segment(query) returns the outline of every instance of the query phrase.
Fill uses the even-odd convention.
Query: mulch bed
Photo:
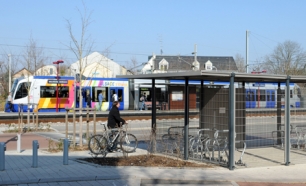
[[[98,158],[100,157],[94,158],[84,158],[79,160],[81,160],[100,165],[105,166],[134,166],[153,167],[174,167],[178,168],[189,167],[210,168],[214,167],[214,165],[205,163],[186,161],[176,158],[164,156],[154,155],[138,155],[140,156],[119,157],[112,157]]]

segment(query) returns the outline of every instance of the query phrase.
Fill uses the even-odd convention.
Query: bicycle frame
[[[104,130],[105,130],[104,134],[102,134],[107,140],[108,144],[108,148],[112,147],[112,146],[116,140],[118,140],[120,136],[122,136],[124,133],[127,134],[122,128],[123,126],[119,128],[109,129],[107,128],[105,123],[102,123],[100,124],[104,126]],[[112,133],[116,132],[116,134],[111,141],[110,137],[110,133],[114,134]],[[126,137],[126,141],[128,142],[128,140]]]

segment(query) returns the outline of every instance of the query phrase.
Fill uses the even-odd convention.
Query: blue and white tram
[[[277,106],[277,96],[278,83],[245,83],[246,108],[276,108]],[[290,99],[289,97],[291,107],[299,108],[300,106],[301,91],[299,86],[298,85],[294,83],[290,83],[289,90],[290,88]],[[208,81],[204,81],[204,85],[211,86],[222,86],[226,88],[229,86],[229,82],[223,82],[213,81],[215,82]],[[278,96],[281,96],[281,106],[284,107],[285,103],[285,87],[286,87],[285,83],[281,83],[280,86],[281,90],[281,94]],[[184,80],[172,80],[171,79],[170,84],[184,84]],[[194,85],[200,85],[200,81],[196,80],[189,80],[189,84]],[[239,83],[235,83],[235,87],[237,88]]]

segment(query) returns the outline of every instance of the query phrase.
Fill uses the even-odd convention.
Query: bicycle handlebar
[[[104,130],[109,130],[106,123],[100,122],[101,123],[99,124],[104,126]],[[128,122],[127,124],[127,122],[120,127],[116,128],[113,129],[121,129],[122,127],[124,125],[126,125],[126,129],[127,127]]]

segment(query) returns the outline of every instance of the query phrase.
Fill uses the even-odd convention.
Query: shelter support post
[[[246,117],[246,96],[244,96],[243,99],[243,105],[244,103],[243,108],[243,117],[244,115],[243,120],[243,122],[244,126],[243,124],[242,129],[244,136],[243,134],[242,140],[246,140],[246,122],[247,124]],[[242,84],[243,90],[243,94],[247,93],[246,92],[245,86],[245,82],[243,80]]]
[[[285,164],[287,167],[290,163],[290,100],[289,102],[290,94],[290,76],[287,76],[286,82],[285,99],[286,99],[285,104]]]
[[[151,152],[156,152],[156,92],[155,83],[155,79],[152,79],[152,90],[151,94],[152,94],[151,98],[152,102],[152,117],[151,122],[152,120],[151,126],[152,130],[151,135]]]
[[[233,170],[234,168],[234,159],[235,141],[235,87],[234,83],[235,73],[232,73],[230,77],[229,96],[229,135],[229,170]]]
[[[277,97],[277,132],[278,130],[277,135],[277,144],[280,145],[282,144],[281,140],[282,136],[281,137],[282,133],[279,131],[283,130],[281,128],[281,93],[280,82],[278,82]]]
[[[189,142],[188,138],[189,134],[189,86],[188,82],[189,80],[186,76],[185,80],[185,84],[184,99],[185,104],[184,107],[185,112],[184,119],[184,159],[187,160],[188,160],[188,150]]]
[[[200,91],[200,110],[199,117],[200,115],[199,119],[200,117],[199,123],[200,121],[200,125],[199,127],[203,129],[204,127],[205,129],[204,122],[204,81],[202,78],[201,82]]]

